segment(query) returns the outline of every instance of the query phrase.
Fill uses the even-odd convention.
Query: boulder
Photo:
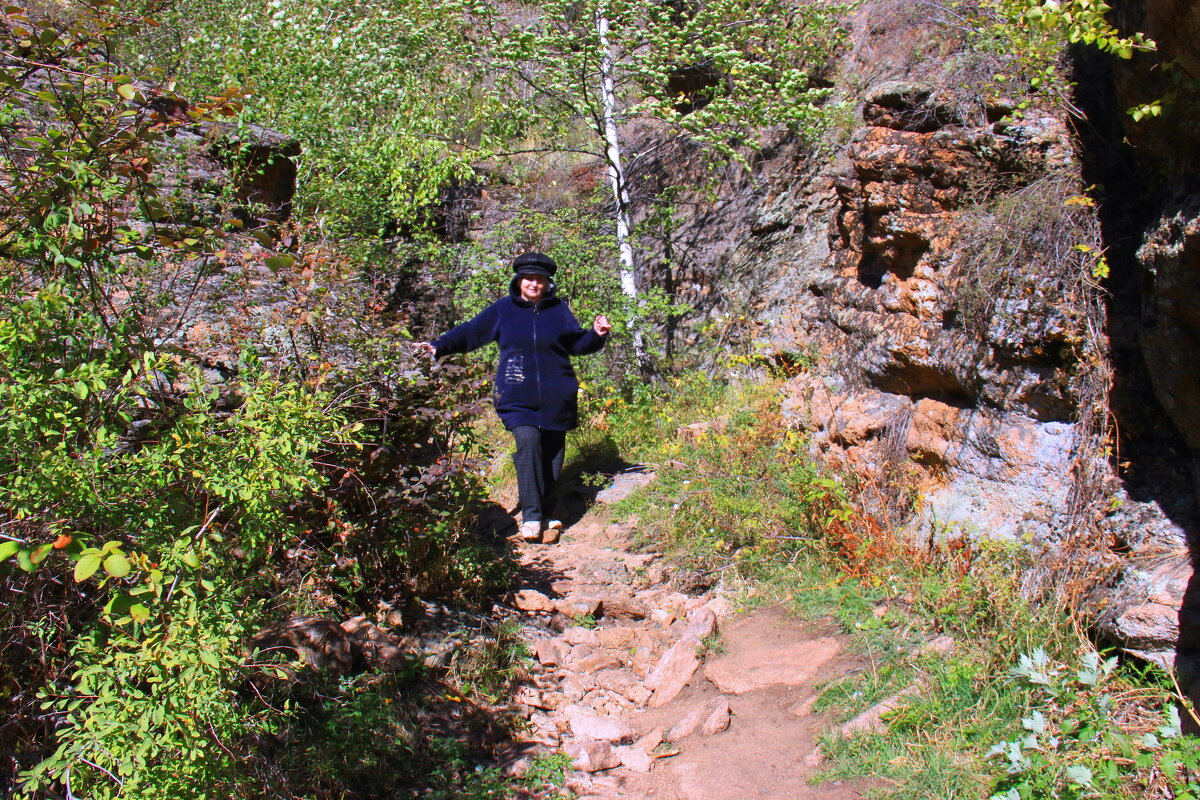
[[[651,621],[662,628],[669,628],[676,618],[676,614],[673,610],[658,608],[651,610],[650,617]]]
[[[705,713],[700,725],[700,731],[702,735],[712,735],[725,730],[729,727],[731,719],[731,711],[728,698],[722,696],[715,699],[705,706]]]
[[[699,726],[706,713],[707,709],[706,704],[698,704],[692,708],[670,728],[664,734],[664,740],[670,742],[677,742],[693,734]]]
[[[513,604],[518,610],[529,612],[554,612],[555,604],[548,596],[534,589],[523,589],[514,593]]]
[[[361,653],[366,665],[372,668],[383,670],[396,669],[404,663],[411,648],[404,639],[389,632],[367,619],[364,614],[342,622],[341,627],[351,638],[351,647]]]
[[[560,666],[564,663],[566,655],[566,651],[561,643],[552,639],[543,639],[534,644],[534,652],[538,661],[542,666],[549,667],[555,667]]]
[[[632,629],[625,627],[609,627],[596,629],[596,633],[601,646],[614,650],[625,650],[630,646],[636,635]]]
[[[579,626],[575,626],[565,629],[561,640],[572,646],[583,645],[594,647],[601,646],[601,639],[596,630]]]
[[[603,611],[602,601],[598,598],[573,596],[555,602],[554,607],[557,611],[573,619],[579,619],[585,617],[597,618],[602,615]]]
[[[363,658],[355,638],[343,626],[332,620],[318,617],[301,617],[291,619],[261,631],[250,640],[250,647],[259,651],[260,656],[268,656],[274,653],[284,653],[289,660],[300,658],[312,669],[328,671],[337,674],[349,674],[360,668]]]
[[[919,688],[914,685],[878,703],[855,717],[841,726],[840,731],[843,736],[866,732],[881,732],[885,730],[886,726],[883,721],[883,716],[902,707],[907,699],[918,694]]]
[[[581,659],[574,664],[575,668],[585,673],[593,673],[621,666],[621,661],[612,653],[608,651],[600,651]]]
[[[625,669],[606,669],[595,673],[594,679],[597,686],[619,694],[637,705],[645,705],[651,697],[651,691],[635,675]]]
[[[587,774],[615,768],[621,765],[621,759],[611,744],[606,741],[584,741],[565,745],[563,750],[572,760],[572,767]]]
[[[705,674],[723,693],[738,695],[772,686],[799,686],[810,682],[817,674],[819,669],[841,652],[841,645],[836,639],[824,637],[804,642],[799,642],[760,653],[758,662],[748,665],[728,657],[719,657],[706,664]]]
[[[615,753],[620,761],[620,765],[638,773],[650,773],[655,759],[649,754],[635,745],[621,746],[614,748]]]
[[[717,629],[717,617],[713,610],[707,606],[701,606],[692,610],[688,615],[688,624],[681,638],[683,640],[689,639],[697,642],[713,635]]]
[[[624,499],[637,489],[654,481],[657,476],[652,472],[642,471],[627,471],[614,476],[611,484],[596,495],[596,502],[602,504],[612,504]]]
[[[637,737],[636,729],[627,721],[618,717],[600,715],[580,706],[569,706],[563,709],[563,714],[568,721],[572,735],[577,741],[594,740],[612,742],[634,741]]]
[[[650,609],[643,603],[637,600],[623,595],[613,594],[607,594],[600,600],[605,618],[640,620],[646,618],[650,613]]]
[[[650,707],[660,707],[670,702],[681,692],[700,666],[700,660],[696,654],[698,641],[694,639],[685,639],[676,643],[663,654],[650,672],[645,681],[645,686],[654,692],[650,702]]]

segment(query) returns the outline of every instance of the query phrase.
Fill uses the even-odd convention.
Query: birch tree
[[[632,227],[633,211],[621,137],[622,128],[638,118],[654,118],[729,159],[740,158],[734,142],[754,144],[755,134],[767,126],[785,124],[801,135],[815,136],[827,115],[825,105],[829,92],[812,79],[812,71],[826,64],[842,36],[836,22],[845,6],[814,0],[549,0],[488,21],[490,60],[516,78],[530,115],[541,118],[543,131],[558,131],[560,145],[591,152],[604,161],[611,189],[622,290],[633,299],[638,295]],[[564,135],[572,121],[583,121],[593,136],[579,145]],[[642,357],[641,334],[635,330],[635,346]]]

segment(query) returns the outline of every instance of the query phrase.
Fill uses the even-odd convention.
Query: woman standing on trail
[[[569,358],[598,352],[606,342],[612,326],[603,314],[596,317],[590,329],[584,331],[557,292],[553,278],[558,266],[549,255],[529,251],[515,258],[508,296],[493,303],[476,316],[423,346],[437,358],[471,351],[495,341],[500,350],[495,382],[494,406],[502,422],[515,438],[517,448],[513,456],[516,469],[522,522],[518,531],[525,541],[540,541],[544,530],[551,532],[547,539],[555,540],[563,524],[556,518],[557,482],[563,461],[566,432],[577,427],[577,380]]]

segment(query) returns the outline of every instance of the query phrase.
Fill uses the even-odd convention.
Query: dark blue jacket
[[[578,383],[569,358],[600,351],[607,339],[590,328],[584,331],[565,303],[556,296],[553,283],[536,306],[520,298],[515,277],[510,287],[510,296],[494,302],[474,318],[454,328],[433,342],[437,357],[471,351],[492,342],[499,343],[499,358],[495,380],[495,408],[506,428],[529,425],[548,430],[570,430],[578,426]]]

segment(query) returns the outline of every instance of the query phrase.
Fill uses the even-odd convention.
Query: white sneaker
[[[562,530],[563,524],[561,520],[555,519],[551,519],[546,522],[545,526],[547,530]]]
[[[519,536],[525,541],[530,542],[537,542],[541,540],[541,522],[537,520],[529,520],[521,523],[518,529]]]

